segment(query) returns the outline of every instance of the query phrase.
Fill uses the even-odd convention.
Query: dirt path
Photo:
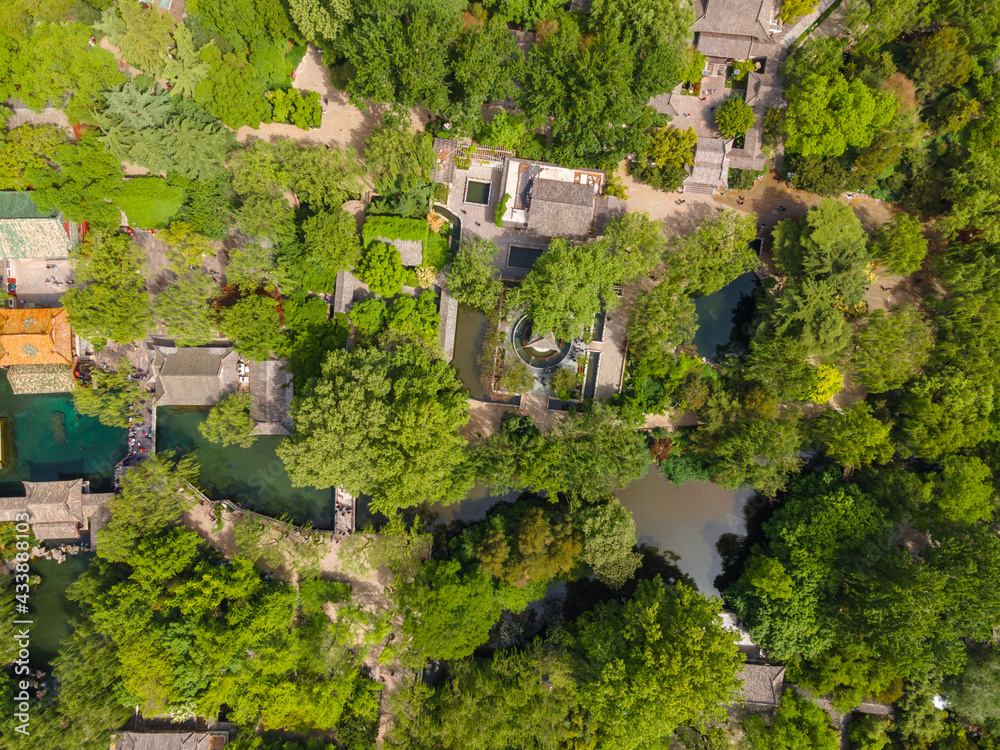
[[[341,542],[334,540],[329,532],[294,532],[283,539],[281,545],[301,545],[311,540],[325,546],[319,564],[321,579],[349,583],[351,587],[350,604],[370,613],[385,613],[395,609],[391,597],[392,573],[384,566],[373,569],[366,564],[366,541],[374,541],[374,535],[354,535],[349,541]],[[184,514],[186,526],[197,533],[226,558],[231,559],[237,552],[234,529],[235,523],[243,514],[224,503],[214,503],[203,500]],[[386,643],[368,646],[367,658],[363,662],[373,680],[384,685],[379,731],[379,743],[393,720],[388,709],[388,694],[400,687],[409,673],[396,662],[381,663],[381,655]],[[258,570],[296,586],[299,577],[289,564],[287,552],[285,563],[275,568],[258,561]],[[397,643],[401,641],[401,618],[397,617],[392,621],[394,633],[389,639]],[[281,525],[271,519],[266,519],[276,530],[271,538],[277,540],[282,536]],[[338,607],[328,603],[326,610],[332,621],[336,619]],[[415,556],[423,558],[427,550],[414,550]],[[221,513],[221,524],[216,514]]]
[[[265,123],[258,128],[242,127],[237,130],[237,141],[244,142],[253,139],[271,140],[276,137],[286,137],[309,143],[326,144],[340,148],[353,147],[360,156],[363,152],[365,137],[380,123],[385,106],[371,105],[365,110],[359,109],[349,102],[346,92],[335,89],[332,85],[329,70],[323,65],[322,57],[313,45],[309,45],[306,53],[295,72],[294,86],[299,89],[317,92],[328,101],[323,105],[324,111],[320,128],[304,130],[289,124]],[[411,120],[418,131],[430,120],[430,113],[424,107],[415,107],[410,110]]]

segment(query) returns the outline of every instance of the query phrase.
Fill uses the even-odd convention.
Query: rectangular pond
[[[490,183],[476,181],[469,179],[467,182],[465,200],[468,203],[472,203],[482,205],[488,205],[490,193]]]
[[[509,251],[507,265],[512,268],[531,269],[545,251],[545,248],[536,248],[511,245]]]
[[[273,517],[287,514],[296,525],[310,522],[319,528],[332,528],[333,488],[323,489],[294,487],[276,450],[283,438],[276,436],[259,436],[250,448],[235,446],[224,447],[206,440],[197,429],[207,415],[208,409],[174,407],[159,407],[157,413],[157,451],[179,449],[182,454],[194,452],[200,468],[199,484],[213,500],[230,499],[245,507]]]
[[[127,454],[127,430],[102,425],[98,419],[81,415],[75,410],[70,393],[19,395],[13,394],[4,371],[0,371],[0,417],[4,418],[3,431],[3,466],[0,470],[0,494],[23,494],[20,481],[48,481],[73,478],[90,479],[92,491],[109,490],[114,467]]]

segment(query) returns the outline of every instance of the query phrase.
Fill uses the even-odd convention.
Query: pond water
[[[484,205],[489,204],[490,187],[490,183],[470,180],[467,181],[466,197],[465,198],[466,202]]]
[[[436,504],[427,505],[428,518],[433,525],[447,525],[457,520],[473,523],[484,519],[491,508],[501,503],[514,504],[523,492],[517,491],[501,495],[491,495],[488,489],[477,482],[464,500],[448,505]]]
[[[41,584],[30,592],[30,602],[34,623],[31,629],[31,661],[33,666],[47,668],[57,654],[61,640],[73,630],[69,620],[78,614],[77,604],[66,599],[66,589],[86,571],[94,554],[69,555],[63,563],[45,559],[36,559],[31,562],[31,572],[42,577]]]
[[[512,245],[509,249],[507,265],[512,268],[529,269],[533,268],[534,264],[545,252],[544,248],[514,246]]]
[[[719,348],[725,346],[729,343],[735,328],[739,327],[744,317],[753,312],[752,308],[746,309],[746,306],[752,304],[752,298],[758,282],[754,273],[748,273],[740,276],[717,292],[697,298],[694,303],[699,325],[693,342],[699,354],[711,360],[717,360],[719,356]]]
[[[652,467],[645,477],[616,493],[622,504],[631,511],[635,520],[637,541],[676,553],[680,558],[678,565],[682,571],[691,576],[701,592],[710,595],[717,594],[714,584],[715,577],[722,573],[722,559],[715,545],[723,534],[745,535],[747,530],[744,511],[747,501],[753,493],[749,490],[726,490],[714,484],[703,482],[689,482],[682,487],[671,484],[662,473]]]
[[[0,417],[6,418],[3,430],[3,467],[0,471],[0,494],[21,494],[20,481],[50,481],[62,478],[90,478],[92,491],[109,490],[114,467],[127,454],[127,433],[124,429],[104,426],[95,418],[80,415],[75,409],[70,394],[13,395],[5,372],[0,371]]]
[[[199,484],[213,500],[230,499],[247,508],[275,517],[287,514],[295,524],[310,522],[319,528],[332,528],[333,489],[294,488],[282,462],[275,452],[283,438],[276,436],[259,436],[250,448],[235,446],[222,447],[205,439],[197,429],[208,413],[207,409],[175,407],[159,407],[157,413],[157,451],[180,449],[182,453],[195,452],[200,467]]]
[[[478,361],[488,329],[489,321],[485,314],[475,308],[460,303],[456,327],[454,352],[452,363],[457,372],[459,378],[474,399],[486,399],[486,394],[481,381],[481,372]]]

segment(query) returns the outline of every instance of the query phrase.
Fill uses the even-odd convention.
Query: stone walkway
[[[26,124],[39,126],[44,125],[52,125],[64,130],[69,138],[74,136],[72,127],[64,111],[60,109],[48,107],[39,112],[35,112],[25,106],[16,106],[12,108],[13,115],[6,122],[8,131]]]

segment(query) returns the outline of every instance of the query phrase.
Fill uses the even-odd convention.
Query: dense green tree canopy
[[[233,343],[234,348],[246,358],[258,361],[265,361],[271,357],[271,352],[278,348],[281,324],[277,300],[261,295],[251,294],[243,297],[232,306],[222,311],[222,331]]]
[[[73,390],[74,407],[82,414],[97,417],[103,424],[125,428],[129,427],[133,418],[138,417],[140,407],[146,400],[147,396],[137,381],[133,379],[135,368],[123,357],[115,371],[94,371],[90,387]]]
[[[237,393],[229,395],[213,406],[205,420],[198,425],[198,430],[206,439],[224,446],[234,444],[244,448],[250,447],[256,439],[251,433],[256,425],[250,416],[250,394]]]
[[[279,453],[295,486],[342,487],[353,495],[372,494],[374,507],[386,510],[418,504],[426,500],[451,502],[463,497],[471,483],[467,473],[463,439],[455,431],[468,421],[469,409],[452,368],[413,345],[405,345],[393,352],[367,348],[330,353],[322,367],[322,378],[300,385],[292,408],[297,432],[280,446]]]
[[[466,304],[487,312],[495,308],[502,292],[499,270],[496,265],[496,256],[499,250],[492,241],[476,237],[471,237],[462,241],[460,248],[453,261],[447,277],[448,289],[451,295],[460,303]]]
[[[729,139],[742,137],[754,124],[756,117],[754,112],[742,96],[738,95],[727,100],[717,107],[715,114],[715,121],[718,128],[723,137]]]
[[[897,101],[890,93],[872,90],[859,80],[849,81],[841,75],[827,76],[811,73],[787,92],[790,103],[784,124],[787,150],[804,155],[840,156],[849,147],[862,148],[869,145],[877,132],[889,125],[897,107]]]
[[[824,416],[820,429],[820,435],[827,448],[827,456],[846,467],[861,467],[876,463],[886,463],[892,458],[894,451],[889,439],[890,425],[884,424],[874,417],[868,404],[860,403],[841,412],[831,412]]]
[[[675,238],[665,259],[668,277],[691,292],[707,294],[717,291],[739,276],[757,267],[759,262],[750,244],[756,235],[755,217],[735,211],[724,211],[716,217],[703,220],[692,234],[685,237]]]
[[[559,339],[572,339],[582,334],[593,322],[602,305],[610,311],[619,301],[612,288],[620,275],[620,265],[613,262],[603,242],[577,243],[562,239],[553,239],[548,249],[538,260],[526,278],[511,294],[510,303],[513,307],[522,309],[533,321],[533,331],[537,336],[552,333]]]
[[[100,346],[108,340],[126,343],[142,339],[152,327],[152,314],[142,272],[143,256],[140,248],[125,234],[92,231],[71,256],[78,285],[67,290],[62,299],[63,304],[70,316],[71,324],[75,332]]]
[[[581,684],[581,703],[598,724],[602,747],[624,749],[651,747],[668,739],[679,725],[704,726],[707,721],[724,717],[722,706],[732,700],[740,683],[736,674],[743,659],[719,618],[719,604],[705,599],[684,584],[667,587],[659,580],[641,581],[632,600],[623,605],[614,600],[600,606],[578,626],[579,631],[573,643],[577,674]],[[662,684],[685,684],[690,688],[682,691],[662,691]]]

